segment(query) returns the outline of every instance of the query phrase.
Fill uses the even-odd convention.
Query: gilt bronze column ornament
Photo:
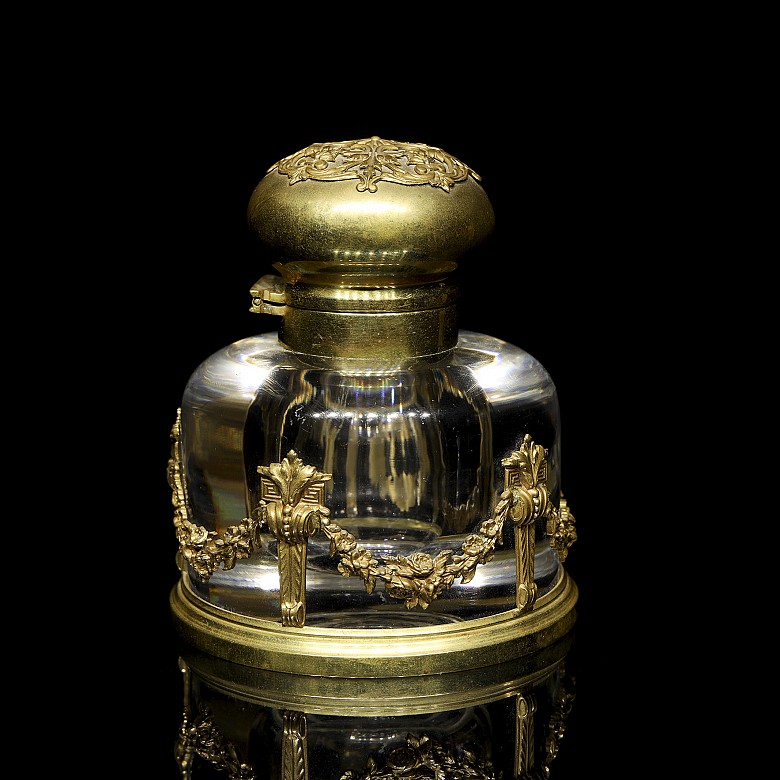
[[[306,720],[306,715],[300,712],[286,710],[282,712],[283,722],[282,753],[282,767],[281,780],[310,780],[309,771]]]
[[[332,479],[331,475],[321,473],[305,463],[291,450],[282,462],[258,467],[257,471],[262,475],[261,490],[260,515],[267,524],[278,543],[278,566],[280,586],[282,625],[303,626],[305,622],[306,606],[306,576],[307,544],[309,536],[327,524],[328,509],[324,504],[324,483]]]

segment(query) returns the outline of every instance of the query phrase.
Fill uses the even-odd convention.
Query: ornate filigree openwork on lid
[[[494,214],[477,173],[450,154],[425,144],[400,142],[374,137],[364,139],[313,144],[275,163],[253,192],[248,209],[249,224],[279,260],[277,266],[287,280],[346,286],[384,286],[426,282],[441,278],[455,268],[458,258],[485,239],[493,229]]]
[[[269,169],[288,176],[291,185],[304,180],[330,181],[357,180],[356,188],[358,192],[376,192],[381,181],[407,185],[428,185],[448,191],[456,183],[466,181],[470,175],[479,182],[481,177],[458,159],[438,148],[419,143],[401,143],[374,137],[353,141],[329,143],[316,143],[283,159]]]

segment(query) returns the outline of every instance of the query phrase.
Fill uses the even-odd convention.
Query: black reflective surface
[[[232,778],[254,778],[258,780],[377,780],[396,777],[421,780],[431,777],[484,780],[554,777],[554,765],[565,742],[567,723],[576,701],[576,681],[565,664],[572,637],[568,637],[528,659],[496,667],[431,678],[383,680],[384,700],[378,708],[364,680],[312,682],[295,676],[251,671],[183,648],[180,663],[184,695],[182,721],[174,754],[183,778],[208,777],[219,771]],[[387,690],[395,691],[397,700],[387,702]]]
[[[80,582],[101,584],[80,589],[96,639],[81,642],[93,702],[71,745],[88,777],[181,780],[176,751],[185,712],[181,649],[170,622],[168,596],[178,576],[170,490],[166,481],[170,427],[186,381],[201,360],[231,342],[274,326],[272,318],[249,314],[249,287],[271,267],[244,229],[248,195],[273,161],[314,141],[357,137],[362,132],[439,145],[478,170],[496,211],[496,234],[457,272],[464,289],[460,310],[463,327],[501,337],[534,355],[552,375],[560,397],[562,485],[577,524],[578,538],[564,564],[579,588],[578,614],[565,668],[575,693],[555,758],[548,766],[551,780],[640,777],[652,767],[664,778],[671,762],[658,743],[665,724],[681,717],[662,702],[669,694],[658,665],[675,651],[674,631],[658,614],[672,601],[676,579],[656,551],[669,545],[669,528],[659,528],[649,507],[661,505],[662,467],[675,471],[661,455],[668,431],[654,423],[654,379],[665,365],[644,300],[655,283],[647,230],[636,236],[629,231],[633,213],[618,192],[594,184],[605,171],[593,158],[593,148],[608,151],[595,132],[580,134],[568,123],[531,127],[529,142],[517,144],[519,128],[497,103],[467,125],[449,115],[415,111],[405,117],[387,110],[357,123],[336,112],[300,121],[277,108],[263,110],[187,79],[172,103],[158,85],[143,113],[155,129],[133,177],[144,183],[145,200],[130,199],[134,235],[121,268],[114,269],[110,310],[96,327],[113,335],[111,350],[92,344],[87,396],[101,395],[101,413],[92,426],[95,459],[105,461],[100,479],[81,473],[79,485],[101,483],[89,517],[90,552],[78,554]],[[248,760],[277,753],[280,722],[276,713],[262,713],[271,731],[254,728]],[[502,732],[495,766],[506,773],[514,739]],[[474,722],[481,738],[508,713],[489,711]],[[193,780],[228,776],[203,761],[193,767]],[[643,268],[643,288],[638,294],[623,273],[627,266]],[[67,718],[85,690],[81,680],[62,707]],[[321,748],[308,768],[315,780],[318,760],[332,767]],[[417,739],[425,735],[427,722],[403,727]],[[379,770],[392,765],[388,750],[376,754]],[[414,751],[401,733],[392,747]]]

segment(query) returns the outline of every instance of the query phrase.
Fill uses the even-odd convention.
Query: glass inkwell
[[[561,489],[559,408],[555,385],[544,367],[526,351],[489,335],[457,329],[457,289],[449,279],[459,262],[494,230],[494,212],[476,172],[439,148],[372,137],[353,141],[314,144],[274,164],[253,191],[248,208],[249,224],[274,258],[275,274],[263,275],[251,290],[251,311],[278,317],[278,328],[239,340],[205,359],[190,377],[174,420],[169,468],[181,575],[170,596],[174,622],[183,641],[198,654],[262,673],[290,675],[290,680],[403,681],[474,670],[519,659],[558,643],[574,625],[577,588],[562,564],[577,532]],[[339,694],[328,695],[337,711]]]

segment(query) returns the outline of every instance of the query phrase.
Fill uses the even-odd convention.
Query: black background
[[[163,780],[176,777],[173,747],[181,717],[182,688],[167,596],[177,579],[170,489],[166,481],[170,429],[187,380],[200,361],[238,338],[277,327],[273,318],[248,313],[250,285],[271,269],[246,227],[246,208],[253,188],[274,162],[312,143],[374,136],[439,146],[477,171],[496,212],[494,236],[459,265],[461,326],[502,338],[530,352],[548,369],[557,387],[562,410],[562,485],[577,522],[578,538],[565,565],[580,589],[572,666],[576,671],[578,697],[551,777],[560,780],[587,776],[632,777],[634,766],[651,767],[654,758],[643,729],[654,672],[647,666],[648,638],[648,549],[665,543],[643,520],[652,502],[646,455],[660,435],[658,405],[648,388],[659,371],[670,371],[656,323],[659,304],[668,313],[679,304],[669,292],[665,226],[675,217],[668,200],[657,199],[657,185],[669,169],[662,140],[665,117],[647,109],[655,97],[641,69],[629,78],[595,52],[591,60],[549,51],[541,64],[468,60],[455,72],[445,60],[433,73],[406,60],[408,75],[396,79],[389,63],[354,83],[349,65],[335,71],[328,57],[310,60],[300,75],[284,72],[293,50],[248,63],[200,50],[201,60],[182,57],[198,47],[192,41],[166,52],[157,47],[154,65],[126,75],[128,102],[113,102],[112,119],[121,126],[93,197],[104,206],[105,252],[101,309],[94,326],[104,337],[93,345],[107,439],[103,524],[115,562],[99,627],[104,650],[95,653],[95,694],[113,701],[110,733],[122,733],[122,761],[135,776]],[[113,753],[112,736],[105,735],[91,749]]]

